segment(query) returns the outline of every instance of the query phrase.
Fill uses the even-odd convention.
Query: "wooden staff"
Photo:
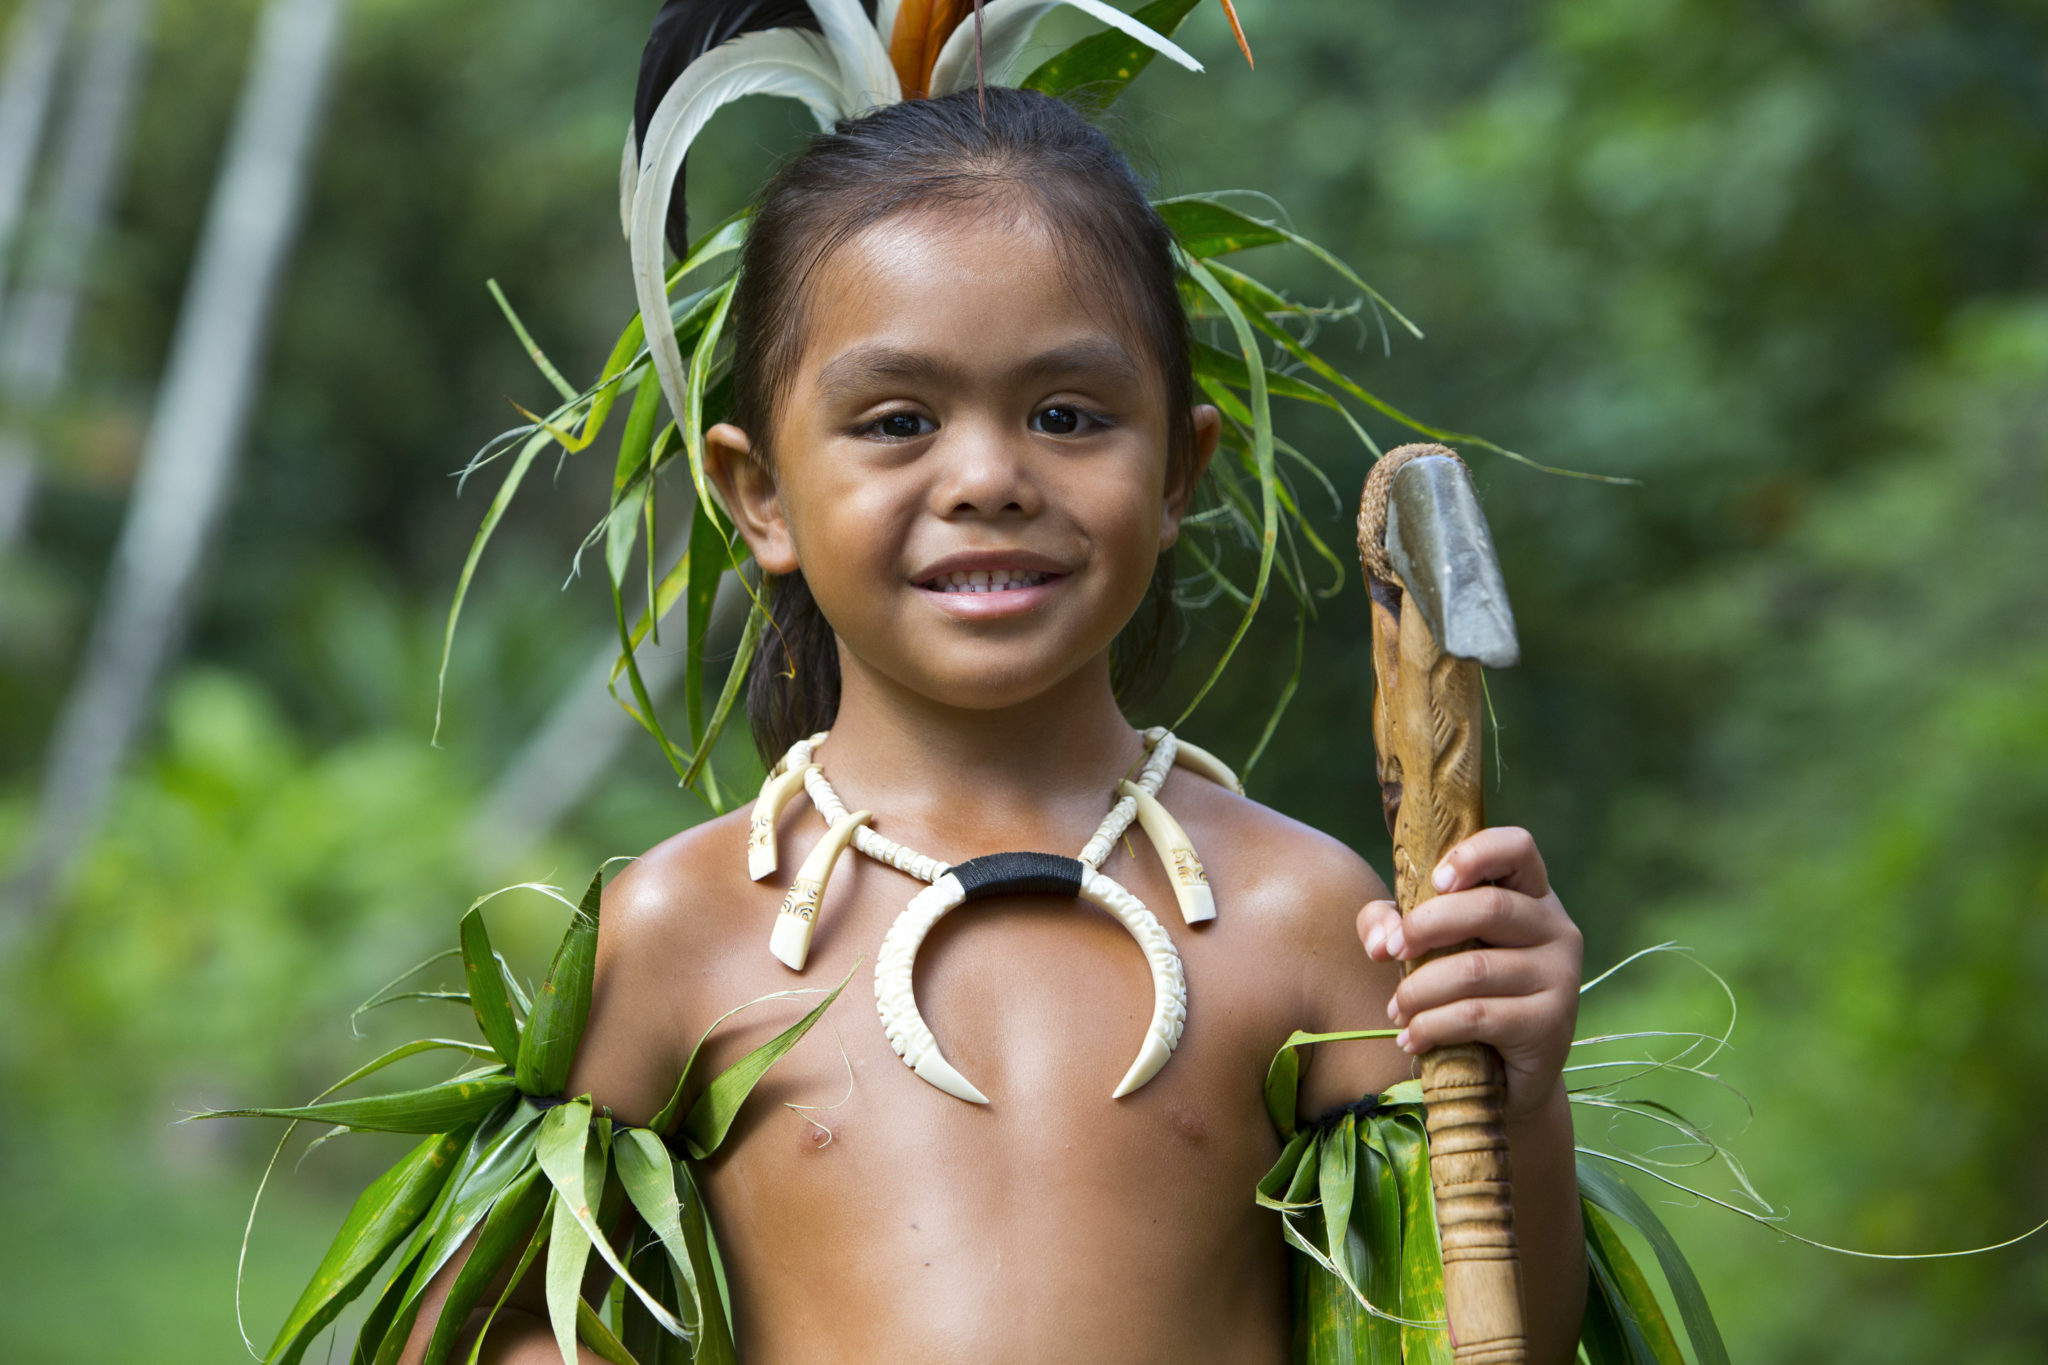
[[[1396,904],[1404,916],[1432,896],[1431,874],[1446,852],[1483,826],[1480,660],[1499,667],[1516,659],[1513,628],[1493,549],[1462,461],[1443,446],[1411,445],[1392,451],[1375,464],[1360,505],[1360,545],[1370,595],[1375,682],[1373,728],[1383,809],[1392,835]],[[1432,1182],[1444,1266],[1446,1305],[1455,1365],[1522,1365],[1527,1355],[1504,1117],[1506,1068],[1494,1048],[1473,1042],[1431,1049],[1421,1060]],[[1430,953],[1422,961],[1476,946],[1476,940]]]

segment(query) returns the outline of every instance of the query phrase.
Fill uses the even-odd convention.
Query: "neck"
[[[1141,759],[1144,745],[1115,703],[1105,654],[1045,692],[1010,707],[971,710],[940,704],[872,671],[842,651],[841,704],[820,761],[850,807],[874,809],[878,822],[925,827],[961,853],[963,841],[1018,839],[1060,844],[1044,850],[1070,854],[1101,818],[1116,782]]]

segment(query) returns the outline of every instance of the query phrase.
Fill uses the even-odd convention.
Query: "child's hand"
[[[1481,830],[1453,848],[1434,871],[1436,894],[1404,919],[1391,901],[1371,901],[1356,922],[1370,959],[1414,961],[1431,951],[1477,938],[1482,946],[1441,957],[1412,970],[1388,1005],[1389,1017],[1403,1030],[1396,1043],[1415,1055],[1442,1045],[1472,1041],[1488,1042],[1502,1054],[1508,1073],[1508,1117],[1531,1114],[1550,1101],[1558,1085],[1575,1024],[1581,973],[1582,937],[1550,887],[1534,838],[1523,828],[1505,827]]]

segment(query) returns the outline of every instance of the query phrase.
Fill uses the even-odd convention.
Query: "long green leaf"
[[[1262,246],[1285,244],[1290,234],[1275,225],[1255,219],[1204,195],[1156,201],[1155,207],[1179,243],[1190,255],[1204,259]]]
[[[1287,243],[1309,254],[1376,303],[1419,340],[1423,335],[1418,327],[1337,256],[1315,242],[1283,226],[1252,218],[1224,204],[1213,194],[1184,196],[1155,203],[1156,208],[1172,227],[1178,220],[1186,223],[1199,242],[1214,244],[1214,250],[1205,254],[1222,254],[1252,246]]]
[[[1277,1209],[1283,1206],[1285,1192],[1291,1187],[1306,1155],[1313,1160],[1315,1143],[1313,1134],[1306,1130],[1298,1130],[1287,1138],[1280,1155],[1256,1186],[1255,1197],[1260,1206]]]
[[[1445,1321],[1444,1276],[1429,1168],[1426,1134],[1419,1108],[1400,1106],[1374,1114],[1367,1121],[1388,1155],[1401,1205],[1400,1315],[1409,1321],[1431,1323],[1431,1327],[1401,1326],[1403,1360],[1409,1365],[1452,1365],[1447,1333],[1441,1325]]]
[[[470,1135],[466,1130],[435,1134],[421,1143],[358,1197],[314,1275],[287,1318],[265,1358],[280,1365],[295,1365],[311,1341],[361,1292],[384,1259],[410,1233],[433,1204]]]
[[[1649,1365],[1687,1365],[1648,1280],[1605,1215],[1589,1201],[1582,1201],[1589,1273],[1630,1359]]]
[[[480,907],[474,906],[463,917],[459,930],[462,956],[471,1004],[481,1032],[498,1056],[509,1065],[516,1065],[519,1046],[519,1030],[496,956],[492,948]]]
[[[654,437],[661,408],[661,394],[659,384],[644,379],[638,389],[622,432],[614,476],[612,497],[615,504],[627,489],[646,474],[651,458]]]
[[[723,1142],[743,1103],[769,1068],[795,1045],[818,1021],[839,996],[858,968],[858,960],[843,980],[829,992],[815,1008],[770,1041],[753,1050],[713,1080],[693,1106],[682,1127],[682,1138],[692,1157],[701,1160],[715,1152]]]
[[[1404,1331],[1414,1330],[1400,1320],[1401,1284],[1402,1211],[1400,1190],[1378,1126],[1368,1117],[1360,1126],[1355,1144],[1356,1188],[1349,1244],[1354,1275],[1366,1298],[1389,1309],[1387,1316],[1372,1315],[1366,1327],[1373,1355],[1395,1365],[1402,1365]]]
[[[636,312],[617,340],[601,372],[599,381],[592,395],[583,430],[585,440],[594,439],[601,431],[628,378],[628,371],[634,368],[644,346],[644,324]],[[651,368],[642,368],[638,383],[652,382]]]
[[[572,1209],[570,1196],[560,1193],[558,1188],[552,1204],[552,1229],[548,1244],[545,1277],[545,1299],[549,1319],[564,1365],[578,1365],[576,1346],[576,1308],[580,1303],[580,1290],[593,1240]],[[579,1151],[574,1159],[579,1173],[584,1169],[584,1154]]]
[[[575,402],[580,396],[545,354],[523,323],[495,279],[487,280],[487,288],[536,366],[565,402]]]
[[[1323,1220],[1325,1245],[1332,1259],[1344,1263],[1349,1260],[1346,1245],[1359,1176],[1357,1165],[1358,1144],[1355,1118],[1347,1112],[1322,1139],[1317,1174],[1317,1192]],[[1358,1266],[1347,1265],[1356,1275]]]
[[[1260,485],[1259,559],[1250,599],[1221,655],[1175,724],[1182,724],[1203,701],[1227,667],[1256,616],[1270,580],[1278,537],[1278,504],[1275,487],[1273,434],[1265,368],[1251,326],[1236,302],[1205,264],[1183,254],[1182,263],[1186,271],[1223,309],[1237,339],[1249,375],[1248,399],[1253,421],[1253,457]]]
[[[561,1093],[587,1020],[590,1006],[603,877],[602,868],[593,877],[557,949],[520,1040],[516,1074],[520,1091],[532,1097],[551,1097]]]
[[[400,1302],[404,1301],[406,1282],[412,1278],[413,1267],[419,1264],[419,1254],[409,1250],[398,1262],[368,1312],[363,1315],[362,1326],[356,1329],[356,1348],[349,1353],[349,1365],[376,1365],[377,1353],[390,1333]]]
[[[603,1360],[613,1365],[640,1365],[636,1359],[585,1300],[579,1296],[576,1302],[576,1330],[579,1340]]]
[[[634,703],[620,702],[625,710],[654,738],[683,785],[687,785],[688,765],[666,733],[657,713],[637,658],[636,643],[628,629],[623,593],[619,584],[614,582],[611,588],[615,624],[620,644],[615,670],[623,670],[634,696]],[[617,699],[615,685],[611,694]],[[654,617],[647,615],[650,625]]]
[[[256,1349],[243,1324],[242,1295],[249,1241],[268,1184],[277,1162],[298,1126],[294,1121],[289,1124],[279,1139],[258,1183],[245,1224],[238,1251],[235,1282],[235,1302],[237,1325],[249,1354],[254,1355]],[[410,1042],[394,1048],[353,1071],[315,1096],[312,1102],[317,1103],[338,1091],[398,1061],[433,1050],[458,1050],[474,1055],[489,1055],[489,1050],[464,1041],[432,1038]]]
[[[496,1300],[473,1337],[465,1365],[478,1365],[483,1347],[498,1314],[502,1310],[514,1291],[523,1283],[529,1271],[550,1243],[553,1204],[559,1201],[550,1184],[548,1199],[539,1222],[520,1257],[513,1267]]]
[[[1729,1365],[1726,1347],[1697,1276],[1669,1231],[1645,1201],[1618,1176],[1581,1153],[1577,1161],[1578,1183],[1583,1199],[1641,1234],[1651,1246],[1678,1308],[1699,1365]]]
[[[684,785],[693,785],[708,766],[711,753],[727,722],[740,691],[745,685],[754,658],[767,627],[768,615],[765,602],[758,592],[753,592],[748,614],[744,622],[740,639],[707,727],[705,738],[683,777]],[[708,794],[714,810],[723,813],[724,800],[716,792]]]
[[[1297,1052],[1300,1047],[1324,1043],[1390,1038],[1399,1033],[1398,1029],[1369,1029],[1319,1033],[1296,1030],[1282,1045],[1272,1059],[1264,1086],[1265,1107],[1276,1131],[1283,1139],[1295,1132],[1300,1064]],[[1419,1082],[1413,1086],[1415,1101],[1406,1100],[1410,1083],[1404,1082],[1386,1092],[1389,1097],[1402,1096],[1401,1102],[1419,1102]]]
[[[535,1231],[552,1189],[535,1162],[526,1165],[495,1199],[467,1259],[453,1281],[428,1346],[423,1365],[444,1365],[465,1325],[495,1277],[508,1266]]]
[[[497,527],[536,458],[554,439],[546,430],[540,430],[526,440],[494,497],[474,538],[463,565],[444,628],[441,655],[438,669],[433,742],[437,744],[443,713],[447,675],[455,631],[478,564]]]
[[[686,412],[678,415],[680,431],[697,497],[704,504],[711,504],[712,498],[704,467],[703,440],[705,396],[711,381],[712,364],[735,295],[738,279],[735,275],[717,290],[717,301],[698,338],[688,370],[688,402]]]
[[[1237,389],[1248,389],[1250,384],[1249,370],[1242,356],[1228,352],[1204,342],[1196,341],[1193,355],[1194,372],[1198,380],[1207,376]],[[1341,404],[1325,390],[1268,368],[1266,372],[1266,384],[1270,394],[1312,403],[1339,412],[1343,411]]]
[[[666,1147],[652,1131],[627,1127],[616,1134],[613,1151],[613,1162],[629,1200],[666,1252],[683,1284],[680,1305],[683,1324],[690,1338],[696,1339],[705,1316],[704,1287],[700,1285],[682,1226],[682,1205],[676,1184],[674,1165]]]
[[[1585,1365],[1656,1365],[1649,1354],[1637,1355],[1633,1344],[1624,1333],[1604,1285],[1601,1270],[1593,1260],[1590,1244],[1586,1302],[1581,1322],[1580,1347]]]
[[[693,1365],[736,1365],[736,1352],[731,1330],[730,1309],[726,1299],[723,1268],[710,1227],[702,1194],[687,1163],[678,1163],[674,1167],[679,1184],[682,1229],[703,1307],[694,1344]]]
[[[638,1282],[611,1247],[593,1212],[593,1183],[602,1188],[608,1164],[589,1142],[592,1125],[590,1100],[582,1098],[555,1107],[543,1118],[537,1149],[540,1164],[559,1195],[555,1228],[556,1237],[562,1237],[562,1217],[567,1216],[598,1254],[664,1328],[681,1336],[684,1326]],[[555,1312],[555,1268],[552,1252],[548,1277],[551,1318]],[[558,1336],[562,1330],[561,1320],[555,1319]]]
[[[515,1094],[517,1089],[512,1077],[499,1070],[485,1073],[474,1073],[429,1087],[376,1097],[281,1108],[254,1108],[205,1112],[191,1117],[196,1120],[231,1117],[264,1117],[323,1123],[362,1130],[404,1133],[440,1133],[481,1118]]]
[[[694,750],[703,751],[706,734],[703,687],[705,645],[711,612],[720,578],[733,561],[725,530],[713,508],[700,500],[693,509],[693,521],[684,558],[687,563],[686,612],[685,706]]]
[[[1046,93],[1092,109],[1105,108],[1118,97],[1157,54],[1154,49],[1113,28],[1082,39],[1043,62],[1020,83],[1022,87]],[[1132,13],[1133,19],[1170,39],[1199,0],[1153,0]]]
[[[420,1263],[407,1293],[415,1298],[423,1293],[500,1196],[533,1164],[536,1135],[541,1113],[531,1102],[523,1101],[511,1111],[482,1126],[465,1155],[462,1165],[423,1224]]]

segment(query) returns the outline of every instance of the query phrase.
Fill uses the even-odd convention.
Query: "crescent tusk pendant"
[[[1000,854],[959,864],[913,898],[885,935],[875,966],[877,1010],[892,1048],[918,1076],[944,1092],[972,1103],[987,1104],[989,1099],[944,1058],[916,1003],[913,978],[916,955],[929,932],[946,914],[971,900],[999,894],[1066,892],[1099,907],[1123,924],[1145,953],[1153,984],[1154,1006],[1140,1053],[1112,1094],[1115,1099],[1131,1094],[1158,1073],[1178,1044],[1185,1026],[1187,999],[1184,966],[1168,932],[1140,900],[1110,878],[1075,860],[1042,854]]]

